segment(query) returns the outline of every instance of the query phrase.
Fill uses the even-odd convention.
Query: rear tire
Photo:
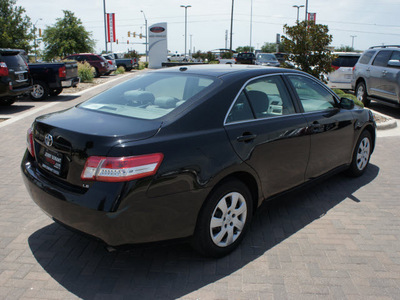
[[[0,106],[9,106],[13,104],[16,100],[15,98],[3,98],[5,99],[0,99]]]
[[[358,83],[356,87],[356,96],[359,101],[363,103],[365,107],[369,107],[370,103],[370,101],[368,98],[368,96],[365,83],[362,81]]]
[[[204,256],[219,257],[227,255],[235,249],[243,239],[251,221],[253,209],[253,200],[250,192],[247,186],[242,182],[234,178],[223,183],[213,191],[211,192],[199,214],[196,228],[192,243],[193,247]]]
[[[39,81],[33,81],[33,90],[30,94],[30,98],[33,100],[40,101],[44,100],[48,97],[49,93],[49,88],[47,84],[45,82],[37,80]]]
[[[368,166],[372,149],[372,138],[370,133],[365,129],[360,136],[355,147],[351,164],[349,168],[346,173],[350,176],[355,177],[359,177],[364,173]]]

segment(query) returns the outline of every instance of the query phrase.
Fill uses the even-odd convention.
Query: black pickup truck
[[[49,96],[55,96],[61,93],[64,88],[72,87],[76,86],[79,82],[77,62],[71,61],[70,62],[50,63],[32,63],[28,64],[31,75],[33,79],[33,90],[30,95],[32,100],[43,100]]]

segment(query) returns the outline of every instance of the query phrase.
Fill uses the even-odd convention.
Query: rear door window
[[[390,57],[391,57],[392,53],[392,51],[390,50],[381,50],[376,56],[373,62],[374,67],[375,66],[386,67]]]

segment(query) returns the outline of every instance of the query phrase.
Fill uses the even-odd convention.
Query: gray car
[[[256,55],[256,59],[255,64],[258,65],[268,66],[279,67],[280,65],[280,63],[274,54],[270,53],[259,53]]]
[[[355,91],[357,97],[365,106],[369,106],[371,99],[372,98],[377,101],[394,106],[400,107],[400,45],[390,46],[374,46],[365,51],[355,66],[352,86]]]

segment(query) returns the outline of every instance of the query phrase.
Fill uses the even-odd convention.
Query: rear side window
[[[375,53],[377,51],[373,50],[368,50],[370,51],[366,51],[362,56],[359,61],[359,63],[364,64],[368,64]]]
[[[392,51],[390,50],[381,50],[376,56],[373,63],[374,66],[386,67],[390,57],[391,57],[392,53]]]
[[[339,56],[339,57],[335,59],[332,63],[333,66],[338,67],[354,67],[357,62],[359,58],[359,56]]]
[[[100,61],[101,60],[100,57],[92,55],[88,56],[89,60],[96,61]]]
[[[133,79],[119,85],[104,92],[81,104],[79,107],[119,115],[143,119],[157,119],[171,112],[180,106],[191,100],[195,96],[204,91],[209,91],[219,84],[217,80],[213,78],[194,75],[167,73],[148,73],[146,74],[137,76]]]

